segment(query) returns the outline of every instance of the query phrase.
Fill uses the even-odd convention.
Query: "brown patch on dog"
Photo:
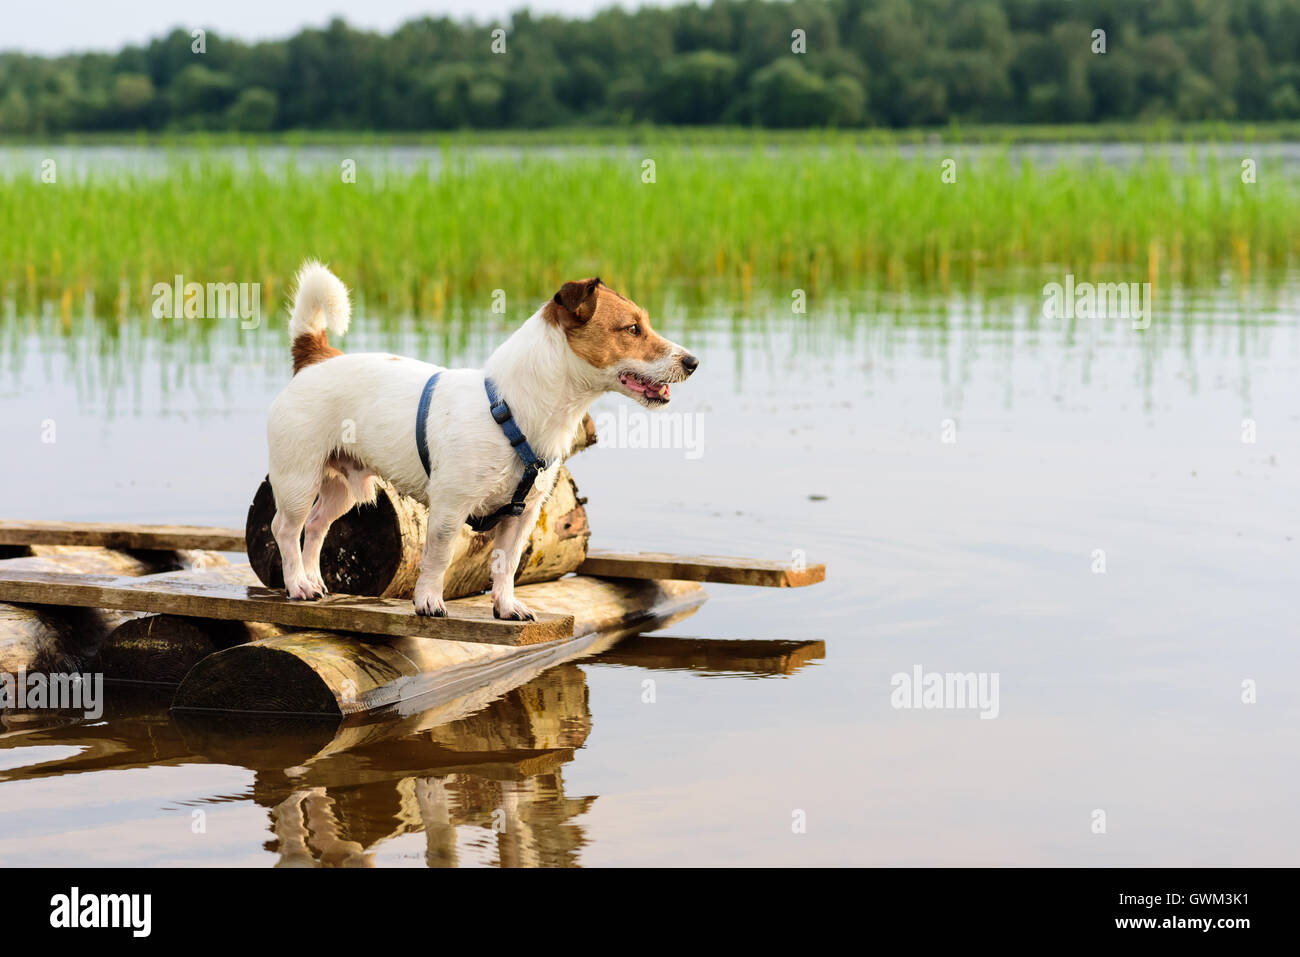
[[[293,373],[297,373],[307,366],[324,361],[335,356],[343,354],[340,350],[330,345],[326,330],[322,329],[315,333],[310,333],[298,336],[292,343]]]
[[[565,283],[543,310],[544,318],[563,329],[571,349],[590,364],[599,368],[606,368],[624,359],[638,359],[649,363],[663,357],[671,344],[652,330],[646,310],[605,285],[597,278]]]
[[[581,427],[584,439],[585,446],[591,446],[597,444],[598,440],[597,431],[594,422],[590,414],[585,414],[580,427]]]

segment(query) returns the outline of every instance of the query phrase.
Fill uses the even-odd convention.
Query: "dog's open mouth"
[[[668,383],[654,382],[630,372],[626,371],[620,374],[619,381],[628,390],[644,397],[647,401],[662,403],[669,401],[670,397],[670,388]]]

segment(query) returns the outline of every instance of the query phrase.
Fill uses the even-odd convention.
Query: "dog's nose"
[[[686,354],[681,357],[680,361],[688,376],[695,371],[699,364],[699,360],[694,356],[690,354]]]

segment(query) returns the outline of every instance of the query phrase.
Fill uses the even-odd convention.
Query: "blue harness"
[[[524,466],[523,475],[509,503],[486,516],[468,516],[466,521],[475,532],[485,532],[496,526],[503,517],[521,515],[525,508],[525,498],[533,486],[538,473],[548,467],[547,463],[536,455],[515,421],[507,404],[500,396],[492,380],[485,376],[485,389],[493,419],[500,427]],[[416,425],[416,443],[421,463],[428,476],[431,471],[427,441],[427,418],[432,396],[441,372],[436,372],[425,383],[418,406]]]

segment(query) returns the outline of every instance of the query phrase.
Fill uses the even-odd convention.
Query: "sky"
[[[140,44],[175,27],[203,27],[250,41],[289,36],[305,26],[323,26],[337,15],[359,28],[388,32],[407,20],[426,15],[443,15],[480,22],[493,21],[525,6],[535,11],[582,16],[617,4],[631,9],[644,4],[644,0],[411,0],[169,0],[0,0],[0,50],[47,54],[87,50],[114,51],[128,44]],[[653,0],[667,5],[670,0]]]

